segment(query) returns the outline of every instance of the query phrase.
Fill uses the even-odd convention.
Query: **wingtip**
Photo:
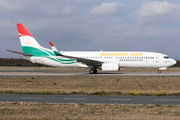
[[[53,42],[49,42],[52,48],[54,45],[51,43]]]

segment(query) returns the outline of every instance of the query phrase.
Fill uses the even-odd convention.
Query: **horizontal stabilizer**
[[[6,51],[18,54],[24,56],[32,56],[32,54],[29,54],[18,52],[10,50],[6,50]]]

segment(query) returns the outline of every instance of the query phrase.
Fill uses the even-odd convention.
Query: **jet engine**
[[[119,71],[120,69],[120,65],[117,63],[103,63],[101,67],[102,69],[102,71]]]

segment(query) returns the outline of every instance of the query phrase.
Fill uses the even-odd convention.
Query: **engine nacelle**
[[[102,66],[102,71],[119,71],[120,69],[120,65],[117,63],[103,63]]]

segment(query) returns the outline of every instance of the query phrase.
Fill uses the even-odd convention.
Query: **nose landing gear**
[[[159,75],[161,72],[161,70],[166,70],[168,68],[164,67],[163,68],[159,68],[157,72]]]

